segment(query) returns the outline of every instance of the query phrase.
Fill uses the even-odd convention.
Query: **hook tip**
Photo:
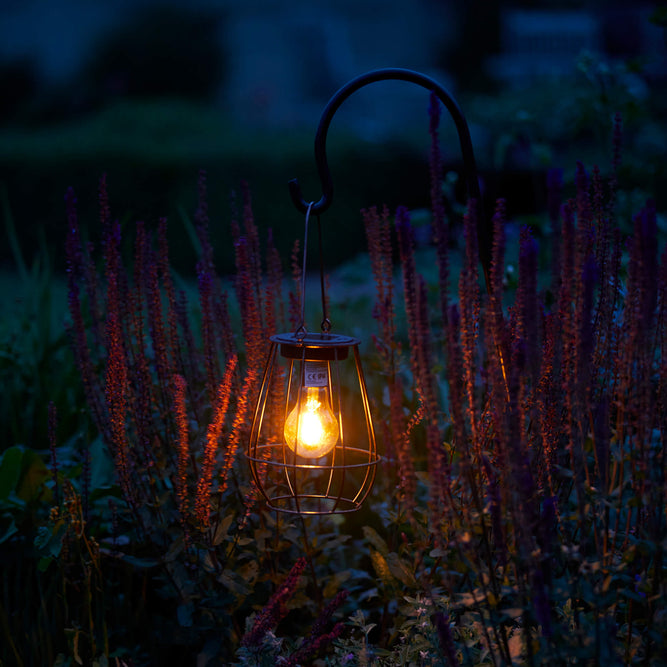
[[[304,214],[308,211],[309,207],[311,215],[318,215],[325,211],[329,206],[331,201],[331,195],[327,196],[323,195],[318,202],[306,201],[303,197],[298,179],[294,178],[288,182],[289,191],[293,203],[299,212]]]
[[[289,191],[293,203],[299,212],[304,213],[308,210],[308,204],[303,198],[300,186],[298,182],[298,179],[294,178],[288,182]]]

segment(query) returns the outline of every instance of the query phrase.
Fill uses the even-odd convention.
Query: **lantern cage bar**
[[[271,344],[251,427],[247,456],[254,481],[270,508],[294,514],[315,515],[351,512],[359,509],[373,486],[379,457],[377,453],[369,401],[358,348],[359,339],[337,334],[304,332],[279,334],[270,338]],[[299,441],[306,394],[313,387],[321,389],[328,409],[336,421],[334,441],[330,449],[321,455],[300,451],[298,444],[289,444],[286,423],[294,412],[297,426],[294,440]],[[351,375],[356,376],[356,382],[351,381]]]

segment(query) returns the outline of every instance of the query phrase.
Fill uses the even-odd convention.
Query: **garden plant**
[[[407,208],[370,207],[362,211],[374,290],[365,366],[382,459],[373,492],[360,511],[342,516],[300,517],[268,511],[252,483],[243,452],[271,333],[297,328],[300,318],[299,241],[294,244],[291,281],[285,274],[270,231],[262,236],[253,215],[250,190],[243,186],[231,224],[236,269],[232,281],[218,275],[210,242],[205,173],[199,176],[199,202],[191,224],[200,252],[193,286],[170,268],[166,221],[120,225],[111,212],[105,177],[99,182],[100,248],[82,237],[73,190],[66,194],[68,334],[86,406],[76,438],[60,442],[62,416],[55,401],[40,416],[49,424],[48,457],[18,446],[5,449],[0,460],[0,507],[4,524],[0,663],[23,665],[566,665],[667,664],[665,449],[667,426],[667,254],[660,248],[656,208],[650,200],[628,221],[618,221],[621,117],[615,117],[612,165],[606,170],[577,164],[572,185],[556,169],[548,172],[548,223],[538,228],[521,227],[512,242],[503,200],[497,200],[493,222],[493,258],[484,278],[479,270],[477,224],[481,202],[470,201],[461,222],[445,214],[438,103],[431,100],[431,247],[420,245]]]

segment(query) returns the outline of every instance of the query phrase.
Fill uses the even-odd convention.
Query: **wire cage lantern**
[[[369,493],[374,482],[378,460],[370,406],[358,348],[361,340],[339,334],[298,332],[272,335],[269,355],[261,385],[250,435],[248,458],[255,483],[272,509],[298,514],[331,514],[357,510]]]
[[[254,413],[246,455],[254,482],[272,509],[300,515],[317,515],[350,512],[359,509],[374,484],[378,457],[368,395],[359,352],[360,339],[331,333],[325,287],[321,228],[318,217],[322,318],[320,333],[309,333],[305,325],[306,281],[309,221],[313,204],[306,208],[301,284],[301,321],[295,332],[273,335]]]
[[[342,87],[330,100],[323,112],[315,139],[315,158],[322,186],[322,198],[316,202],[303,200],[297,179],[288,183],[295,208],[306,215],[303,253],[301,303],[301,323],[294,333],[277,334],[270,338],[270,347],[254,413],[246,454],[254,482],[270,508],[299,515],[334,514],[358,510],[372,489],[379,460],[366,385],[359,352],[360,339],[332,333],[328,314],[322,258],[322,238],[318,215],[329,207],[334,192],[326,155],[326,135],[335,112],[347,97],[369,83],[390,79],[407,81],[428,89],[442,101],[454,120],[459,135],[470,199],[480,201],[479,186],[468,126],[455,100],[434,80],[411,70],[387,68],[363,74]],[[320,333],[309,333],[305,326],[306,255],[308,244],[308,227],[311,214],[317,214],[319,234],[320,266],[323,318]],[[488,286],[488,270],[491,254],[480,214],[478,221],[479,252]]]

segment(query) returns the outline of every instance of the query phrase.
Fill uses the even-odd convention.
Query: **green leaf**
[[[621,595],[631,600],[644,604],[647,602],[646,595],[637,592],[626,588],[619,591]]]
[[[37,568],[39,572],[46,572],[46,571],[53,560],[51,557],[45,557],[47,556],[40,558],[37,564]]]
[[[114,463],[100,436],[91,442],[89,449],[90,453],[91,490],[95,490],[113,487],[115,483]]]
[[[222,520],[218,525],[215,531],[213,538],[213,545],[217,546],[227,538],[229,528],[234,518],[234,514],[231,513],[226,516]]]
[[[250,561],[239,569],[239,575],[243,581],[250,585],[254,584],[259,574],[259,563],[255,560]]]
[[[415,588],[417,587],[417,583],[413,573],[407,568],[405,564],[396,553],[391,553],[387,555],[386,562],[393,576],[397,579],[404,585],[408,587]]]
[[[226,569],[218,578],[218,582],[222,584],[230,591],[236,594],[245,596],[249,594],[249,589],[242,577],[233,571],[228,569]]]
[[[21,470],[21,464],[23,456],[24,448],[20,446],[13,446],[4,451],[0,457],[0,500],[4,500],[8,498],[9,494],[16,489],[20,478]]]
[[[327,578],[326,584],[323,591],[323,595],[325,599],[333,597],[341,590],[343,585],[351,576],[350,570],[344,570],[335,573]]]
[[[65,522],[61,520],[51,528],[47,526],[41,526],[38,530],[37,535],[34,540],[34,545],[40,555],[49,558],[54,558],[58,557],[61,551],[67,528]]]
[[[331,553],[342,548],[350,539],[349,535],[341,534],[343,535],[326,535],[321,538],[321,542],[316,541],[317,547],[326,553]]]
[[[161,564],[161,560],[150,558],[145,558],[137,557],[105,549],[101,549],[101,552],[109,556],[114,557],[130,565],[139,569],[149,569],[157,566]]]
[[[18,532],[18,529],[14,520],[14,519],[5,515],[2,519],[9,518],[8,524],[4,528],[0,526],[0,545],[7,540],[13,535]]]
[[[50,477],[51,473],[40,456],[31,449],[25,449],[23,453],[21,465],[21,474],[17,489],[17,496],[23,500],[28,502],[38,499],[43,492],[46,479]]]
[[[177,614],[179,625],[182,627],[186,627],[188,628],[193,626],[193,622],[194,604],[191,602],[187,602],[179,605],[177,609]]]
[[[371,561],[377,575],[385,585],[390,587],[395,583],[390,569],[385,558],[379,551],[371,550]]]
[[[168,563],[176,561],[185,548],[185,543],[182,536],[173,541],[166,554],[164,555],[163,560],[166,563]]]
[[[367,541],[381,554],[386,557],[389,552],[388,546],[385,541],[372,527],[368,526],[363,526],[362,530]]]

